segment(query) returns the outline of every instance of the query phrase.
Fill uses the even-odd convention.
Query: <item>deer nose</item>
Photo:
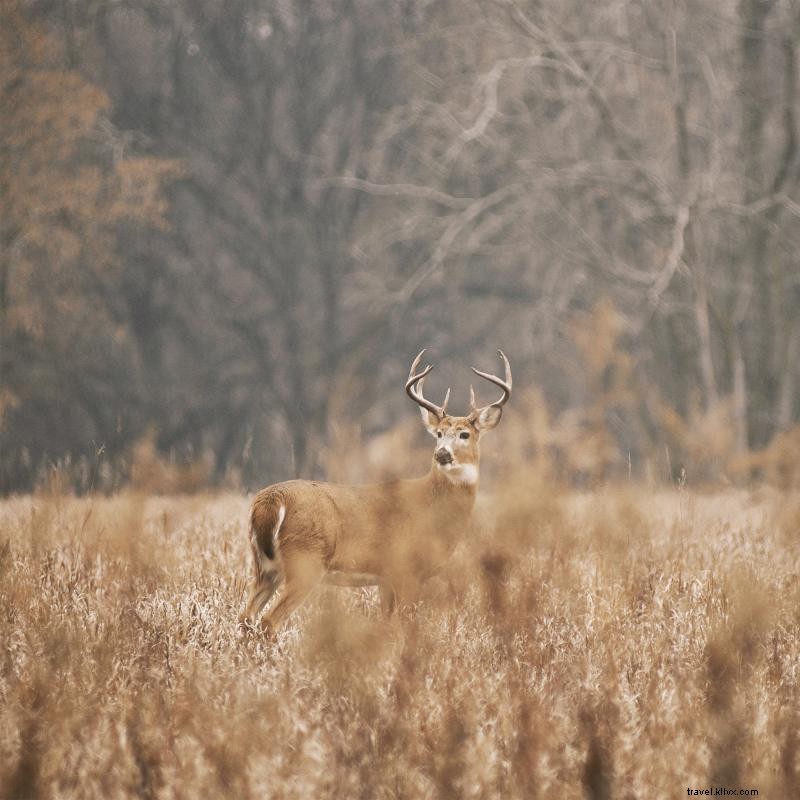
[[[453,462],[453,456],[451,452],[444,448],[440,448],[435,451],[434,456],[437,462],[442,465],[448,464]]]

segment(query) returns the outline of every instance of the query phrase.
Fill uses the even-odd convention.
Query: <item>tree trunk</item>
[[[780,371],[780,385],[777,410],[777,430],[787,430],[791,425],[793,420],[797,385],[797,365],[800,354],[800,322],[794,320],[789,335],[782,367]]]
[[[740,329],[735,329],[731,335],[731,350],[730,354],[732,374],[732,387],[736,453],[745,453],[748,449],[749,442],[748,429],[748,418],[747,413],[748,409],[745,364],[740,341]]]
[[[770,368],[772,333],[775,317],[772,301],[771,286],[773,279],[771,262],[766,253],[770,234],[768,220],[757,217],[744,227],[746,239],[741,249],[742,258],[736,279],[741,289],[737,293],[740,298],[747,296],[747,302],[734,313],[733,328],[738,329],[746,318],[753,321],[749,329],[751,346],[747,354],[751,360],[754,391],[751,399],[753,406],[751,433],[754,445],[764,445],[771,433],[767,410],[774,408],[775,377]],[[766,40],[765,23],[774,5],[774,0],[740,0],[739,11],[742,26],[740,96],[741,128],[739,151],[743,171],[742,202],[747,205],[763,196],[766,190],[764,128],[768,107],[764,100],[768,86],[765,74],[764,53]],[[738,331],[733,334],[731,354],[732,386],[735,404],[745,399],[736,394],[745,390],[743,379],[744,372],[739,360],[746,358]],[[752,293],[745,287],[752,285]]]
[[[710,322],[707,298],[705,288],[704,278],[699,278],[695,283],[695,297],[694,308],[698,339],[700,369],[707,409],[716,406],[719,398],[714,369]]]

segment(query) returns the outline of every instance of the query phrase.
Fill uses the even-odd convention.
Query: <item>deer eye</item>
[[[470,437],[470,433],[466,431],[462,431],[459,435],[461,439],[469,439]]]
[[[437,438],[442,438],[443,434],[443,432],[442,431],[438,431],[437,434]]]

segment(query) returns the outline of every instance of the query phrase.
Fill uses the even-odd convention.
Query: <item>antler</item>
[[[470,388],[470,399],[472,412],[479,412],[486,408],[492,406],[500,408],[507,402],[511,395],[512,387],[512,376],[509,362],[502,350],[497,350],[504,362],[505,372],[505,380],[502,380],[496,376],[488,373],[483,372],[473,367],[470,368],[479,376],[489,381],[502,389],[503,395],[500,399],[480,409],[476,407],[474,391],[472,385]]]
[[[445,416],[450,394],[450,388],[448,388],[442,407],[436,405],[424,398],[422,391],[425,378],[433,368],[432,364],[427,365],[420,373],[414,374],[424,353],[424,348],[416,357],[411,366],[408,378],[405,387],[407,394],[419,405],[437,416],[440,420]]]

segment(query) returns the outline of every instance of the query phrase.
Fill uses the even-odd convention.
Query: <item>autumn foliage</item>
[[[162,187],[183,172],[179,162],[126,153],[108,118],[111,103],[104,90],[88,82],[78,71],[66,68],[58,39],[42,23],[28,19],[21,3],[8,2],[0,10],[0,103],[4,111],[0,132],[0,432],[4,453],[0,460],[0,482],[7,488],[47,451],[54,455],[68,441],[86,443],[105,421],[115,394],[126,390],[120,375],[136,366],[135,347],[130,338],[120,288],[133,266],[119,257],[119,241],[126,231],[165,226],[167,206]]]

